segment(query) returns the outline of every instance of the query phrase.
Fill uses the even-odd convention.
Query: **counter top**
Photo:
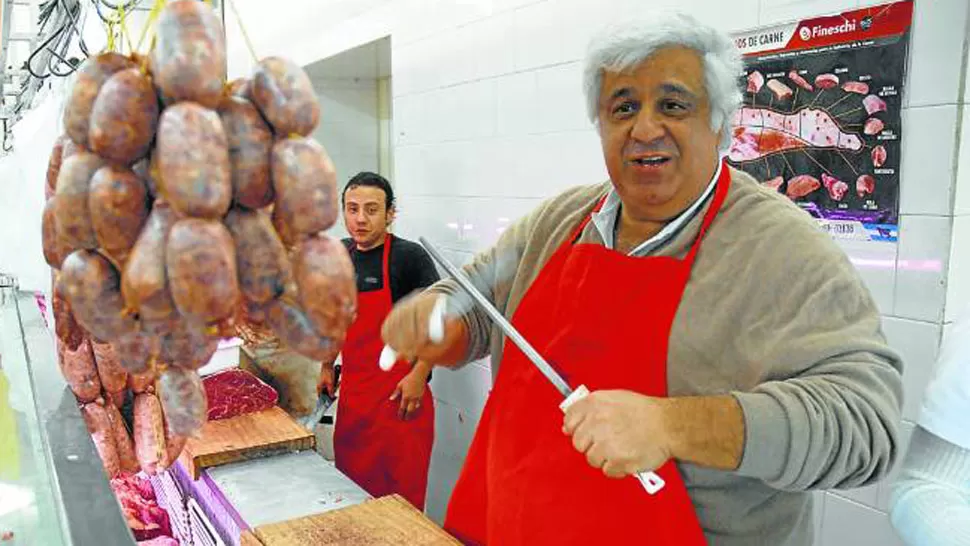
[[[332,462],[326,460],[314,451],[309,450],[248,461],[207,469],[208,479],[216,485],[250,528],[330,511],[358,504],[370,498],[366,492],[338,470]]]

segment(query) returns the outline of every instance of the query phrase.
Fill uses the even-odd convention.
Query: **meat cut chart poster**
[[[735,37],[746,61],[742,80],[745,102],[733,121],[733,139],[728,155],[728,162],[789,197],[819,221],[821,227],[837,238],[873,241],[897,241],[902,136],[901,117],[913,5],[909,0],[752,31]]]

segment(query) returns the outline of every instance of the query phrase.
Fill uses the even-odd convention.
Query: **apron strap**
[[[382,271],[384,287],[388,291],[389,297],[393,300],[393,296],[391,293],[389,270],[389,258],[391,243],[391,234],[387,233],[385,236],[384,246],[382,258]]]
[[[708,229],[719,212],[725,200],[730,186],[731,178],[730,170],[725,158],[721,158],[720,174],[716,183],[715,195],[712,203],[704,218],[703,222],[697,237],[693,243],[689,252],[685,259],[689,263],[693,263],[702,241]]]

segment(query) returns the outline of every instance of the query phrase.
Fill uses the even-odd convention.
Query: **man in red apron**
[[[419,509],[423,509],[434,433],[434,404],[428,384],[431,366],[419,361],[413,366],[399,362],[389,374],[377,367],[383,343],[380,337],[380,327],[395,301],[438,280],[437,271],[423,247],[390,234],[387,230],[394,217],[394,193],[387,180],[375,173],[362,172],[349,181],[343,192],[345,225],[352,238],[344,240],[355,267],[358,292],[358,314],[348,333],[342,352],[339,410],[334,433],[335,462],[339,469],[375,497],[396,493],[401,495]],[[321,386],[333,393],[333,365],[325,362],[321,374]]]
[[[395,307],[381,329],[384,340],[401,355],[446,365],[466,362],[490,352],[498,374],[447,509],[445,528],[465,543],[498,545],[577,544],[680,546],[771,544],[775,546],[809,546],[812,541],[810,488],[866,482],[889,472],[899,408],[899,366],[878,329],[878,311],[840,251],[795,206],[729,167],[721,158],[738,102],[737,77],[742,67],[732,39],[688,17],[675,17],[611,32],[587,63],[586,84],[611,183],[567,191],[508,229],[497,245],[464,269],[481,290],[574,389],[584,384],[592,393],[560,412],[562,396],[514,344],[502,342],[481,312],[466,310],[454,282],[445,281]],[[748,311],[779,273],[778,286],[790,286],[815,307],[802,323],[795,306],[791,314]],[[812,256],[809,273],[760,271],[755,265],[787,239]],[[443,342],[431,342],[426,324],[440,293],[451,294]],[[666,482],[660,492],[648,493],[632,475],[654,470]],[[684,467],[710,485],[688,489]],[[729,305],[740,313],[709,321]],[[674,376],[682,394],[667,397]],[[769,384],[770,392],[737,392]],[[834,334],[819,316],[839,324]],[[709,274],[722,266],[733,276]],[[804,335],[784,337],[786,327]],[[783,366],[805,360],[797,371]],[[800,439],[786,427],[806,432]],[[745,339],[745,327],[758,333]],[[746,508],[732,517],[735,504]]]
[[[661,50],[637,72],[606,76],[600,124],[606,151],[616,151],[622,161],[608,165],[626,213],[617,224],[615,251],[602,245],[575,244],[593,216],[584,216],[534,279],[511,322],[574,387],[584,383],[595,394],[573,406],[562,425],[561,396],[514,345],[506,344],[499,373],[448,509],[446,528],[469,544],[570,544],[585,538],[600,544],[647,544],[689,546],[706,544],[668,445],[659,438],[650,438],[646,452],[636,452],[628,430],[643,425],[644,434],[651,435],[649,423],[622,422],[625,405],[653,403],[642,395],[661,398],[666,395],[666,355],[670,327],[707,228],[715,219],[729,187],[729,170],[718,165],[717,136],[707,125],[711,110],[705,103],[702,63],[696,52],[686,49]],[[684,259],[631,257],[628,252],[664,227],[658,219],[674,218],[704,198],[712,200],[699,235]],[[718,446],[718,460],[726,469],[736,466],[743,441],[741,411],[729,396],[715,401],[715,412],[730,434],[725,446]],[[666,483],[660,495],[648,495],[635,479],[608,480],[602,475],[624,476],[641,469],[656,470]],[[410,340],[399,340],[401,328],[388,321],[389,344],[405,354],[438,357],[415,351]],[[638,521],[648,514],[661,515],[665,524],[651,526],[652,541],[634,541],[645,531]],[[627,339],[637,339],[638,357],[632,358]],[[463,329],[461,321],[452,321],[449,332]],[[675,89],[664,88],[666,82],[677,82]],[[637,285],[624,288],[624,279]]]

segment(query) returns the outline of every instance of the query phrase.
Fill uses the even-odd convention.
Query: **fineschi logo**
[[[822,25],[816,25],[810,28],[806,27],[802,27],[799,32],[801,39],[806,40],[822,37],[828,37],[858,31],[857,21],[845,18],[841,24],[824,26]],[[872,26],[870,22],[867,26]]]

